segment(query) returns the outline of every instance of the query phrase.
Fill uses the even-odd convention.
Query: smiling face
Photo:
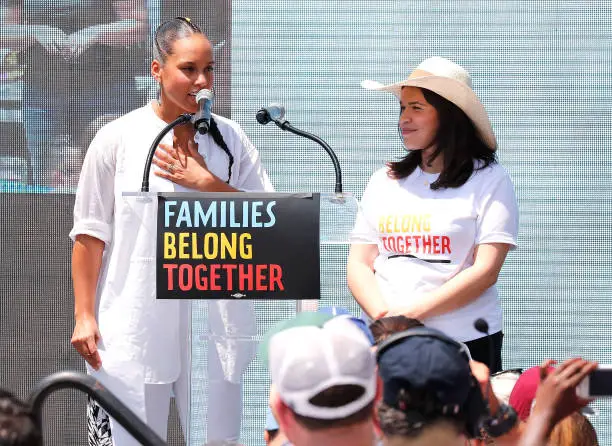
[[[407,150],[425,150],[431,154],[435,149],[435,141],[439,125],[438,113],[435,107],[427,102],[421,90],[416,87],[403,87],[401,92],[400,103],[400,115],[398,125],[403,141],[404,145]]]
[[[160,107],[163,115],[175,118],[184,113],[195,113],[198,109],[198,105],[195,99],[195,94],[203,88],[212,89],[214,80],[214,64],[213,47],[209,40],[202,34],[195,33],[189,36],[175,41],[172,46],[172,50],[167,55],[165,61],[153,60],[151,67],[151,73],[161,86]]]

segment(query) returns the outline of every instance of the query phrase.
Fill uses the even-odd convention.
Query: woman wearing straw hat
[[[516,246],[518,227],[518,210],[511,178],[498,163],[495,154],[497,142],[484,107],[472,89],[469,73],[459,65],[440,57],[432,57],[422,62],[406,80],[388,86],[372,81],[362,81],[363,88],[393,93],[400,101],[398,132],[407,153],[401,160],[389,163],[372,175],[364,193],[353,233],[347,268],[347,280],[352,293],[366,314],[372,319],[399,314],[418,319],[467,344],[474,359],[490,365],[493,372],[501,370],[502,314],[495,283],[509,250]],[[487,321],[494,349],[491,359],[488,341],[473,325],[479,317]]]

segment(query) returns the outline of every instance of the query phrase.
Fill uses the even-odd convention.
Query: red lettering
[[[193,269],[190,264],[182,264],[179,268],[178,280],[181,291],[189,291],[192,287],[192,277]]]
[[[422,235],[422,239],[423,251],[422,252],[427,254],[431,254],[431,244],[432,246],[431,236],[427,235],[423,236]]]
[[[411,247],[410,249],[412,237],[408,236],[406,236],[404,240],[405,244],[405,247],[404,252],[406,253],[410,253],[411,251]]]
[[[442,254],[449,254],[451,253],[450,244],[450,237],[446,236],[442,236]]]
[[[433,244],[433,253],[436,254],[440,254],[440,236],[432,236]]]
[[[167,270],[168,271],[168,275],[167,282],[168,291],[173,291],[174,289],[173,277],[173,273],[178,267],[178,265],[174,264],[163,264],[163,268]]]
[[[206,274],[207,266],[202,264],[198,264],[195,268],[194,272],[195,278],[195,285],[197,290],[202,291],[207,291],[208,282]]]
[[[267,265],[256,265],[256,290],[259,291],[263,291],[267,290],[267,288],[264,284],[267,278],[265,274],[267,267]]]
[[[233,264],[226,264],[222,265],[222,267],[225,271],[226,276],[227,280],[227,291],[233,291],[233,272],[237,269],[237,265]]]
[[[389,251],[395,251],[397,250],[396,245],[396,241],[395,237],[389,237],[388,239]]]
[[[284,286],[282,282],[282,266],[275,264],[270,264],[270,283],[269,287],[272,292],[277,289],[284,292]]]
[[[246,265],[240,264],[238,268],[238,272],[239,290],[253,290],[253,265],[251,264]]]
[[[221,279],[220,278],[220,274],[218,270],[222,266],[219,264],[212,264],[209,266],[210,278],[210,288],[208,288],[212,291],[221,291],[221,286],[217,284],[217,280]]]

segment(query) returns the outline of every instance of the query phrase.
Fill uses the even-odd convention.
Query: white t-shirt
[[[180,359],[179,336],[186,335],[179,331],[179,318],[182,301],[157,300],[155,293],[155,232],[143,229],[141,218],[131,202],[122,196],[122,192],[136,192],[140,190],[146,157],[153,140],[166,125],[155,113],[150,103],[119,118],[100,129],[91,143],[85,158],[76,195],[74,211],[74,225],[69,235],[74,240],[79,233],[89,235],[106,242],[97,291],[97,317],[102,340],[100,347],[104,368],[114,357],[144,366],[144,377],[146,383],[170,383],[177,379],[181,366]],[[237,123],[217,115],[213,116],[234,159],[230,185],[240,190],[259,191],[273,189],[267,175],[260,162],[259,154]],[[210,135],[196,134],[195,141],[211,172],[223,180],[228,179],[229,157],[215,142]],[[240,303],[244,307],[232,306],[239,314],[228,329],[236,338],[245,333],[254,335],[254,318],[248,302]],[[150,192],[188,191],[189,190],[153,174],[157,167],[153,164],[150,176]],[[173,132],[169,131],[161,143],[172,145]],[[228,362],[240,365],[240,358],[234,358]]]
[[[382,168],[373,174],[364,192],[355,226],[351,238],[352,243],[377,243],[379,253],[374,263],[375,276],[383,296],[390,308],[405,306],[420,299],[422,295],[438,288],[461,271],[473,265],[473,256],[476,245],[486,243],[505,243],[515,247],[518,229],[518,210],[513,185],[507,172],[498,163],[476,171],[463,186],[432,191],[429,185],[437,179],[438,174],[428,174],[418,168],[409,176],[400,180],[390,179],[387,168]],[[425,325],[433,327],[460,341],[470,341],[484,336],[473,327],[474,319],[483,318],[488,322],[491,334],[502,330],[502,313],[496,287],[492,286],[479,297],[464,307],[423,321]]]

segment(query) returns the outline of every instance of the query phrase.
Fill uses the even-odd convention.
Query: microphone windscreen
[[[211,101],[214,99],[214,94],[211,90],[205,89],[200,89],[196,94],[196,102],[198,103],[203,99],[207,99]]]
[[[264,125],[265,125],[271,121],[269,114],[264,108],[261,108],[256,114],[256,119],[259,124]]]
[[[488,334],[489,330],[489,327],[487,321],[482,318],[479,318],[474,321],[474,326],[476,330],[482,333],[487,334]]]

